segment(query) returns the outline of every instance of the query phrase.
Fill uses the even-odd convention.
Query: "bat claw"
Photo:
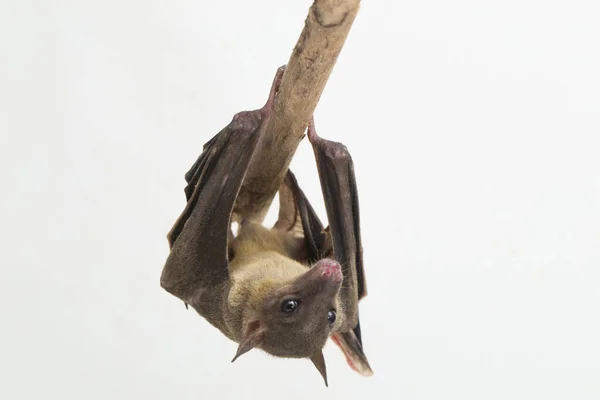
[[[314,120],[314,116],[311,116],[311,119],[310,119],[308,124],[307,135],[309,139],[310,143],[314,144],[320,138],[317,133],[315,127]]]
[[[273,80],[269,96],[267,101],[261,110],[262,114],[267,116],[271,114],[274,108],[275,99],[278,93],[281,83],[286,67],[286,64],[277,69],[275,76]]]

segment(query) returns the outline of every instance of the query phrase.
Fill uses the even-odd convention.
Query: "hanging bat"
[[[258,143],[273,112],[275,98],[284,70],[282,66],[275,76],[267,102],[261,109],[237,113],[228,125],[204,145],[203,152],[185,176],[187,204],[168,235],[170,250],[160,280],[161,287],[194,308],[197,313],[239,346],[232,362],[245,353],[255,348],[277,357],[290,358],[309,358],[321,374],[327,387],[327,374],[322,349],[329,337],[340,347],[350,367],[364,377],[373,374],[363,350],[357,303],[366,295],[361,243],[358,198],[352,158],[343,144],[322,139],[318,136],[312,118],[309,124],[307,134],[315,155],[329,226],[324,227],[289,169],[279,189],[279,212],[277,222],[269,229],[260,222],[239,215],[239,229],[235,236],[232,230],[232,217],[236,199]]]

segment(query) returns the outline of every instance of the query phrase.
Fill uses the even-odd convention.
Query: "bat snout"
[[[324,259],[319,261],[315,267],[319,270],[321,278],[325,279],[335,285],[341,284],[343,277],[340,264],[337,261],[329,259]]]

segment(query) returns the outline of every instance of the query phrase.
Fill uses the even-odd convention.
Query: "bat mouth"
[[[327,282],[335,286],[340,285],[343,279],[343,275],[341,269],[341,265],[337,261],[330,259],[323,259],[318,262],[314,267],[319,273],[321,278]]]

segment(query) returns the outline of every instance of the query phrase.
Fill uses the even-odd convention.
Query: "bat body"
[[[187,205],[167,236],[171,248],[161,276],[161,286],[170,293],[192,306],[200,315],[239,346],[233,361],[255,347],[275,356],[289,358],[309,358],[320,372],[327,386],[327,375],[322,350],[329,337],[341,348],[350,366],[361,375],[371,375],[372,371],[363,350],[357,303],[366,295],[360,236],[358,200],[352,160],[344,145],[319,138],[311,121],[308,128],[308,138],[314,150],[329,223],[328,228],[324,227],[289,169],[279,189],[279,216],[274,226],[269,228],[245,215],[234,212],[236,199],[258,142],[272,114],[275,96],[284,71],[283,67],[277,71],[267,103],[262,109],[237,113],[230,124],[205,144],[202,154],[185,176],[188,184],[185,190]],[[230,226],[234,220],[240,224],[236,236]]]

